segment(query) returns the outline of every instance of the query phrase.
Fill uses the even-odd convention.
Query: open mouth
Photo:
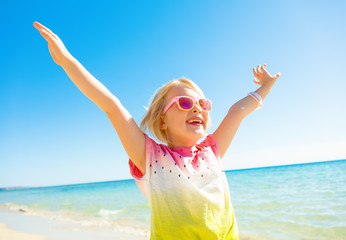
[[[198,126],[202,126],[203,122],[203,121],[198,119],[195,119],[187,121],[187,123],[193,125]]]

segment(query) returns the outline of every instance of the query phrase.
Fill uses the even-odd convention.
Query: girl
[[[220,161],[230,144],[241,122],[249,113],[262,106],[262,101],[267,95],[280,75],[271,76],[265,68],[265,64],[252,70],[256,79],[253,81],[261,87],[233,105],[220,125],[214,133],[209,135],[200,144],[196,143],[205,135],[210,122],[209,113],[212,109],[212,102],[205,98],[200,88],[191,80],[183,78],[170,82],[159,90],[153,100],[139,128],[131,116],[116,97],[112,94],[83,67],[67,50],[57,35],[39,23],[35,22],[34,26],[47,41],[50,53],[55,63],[61,66],[70,78],[82,92],[105,112],[112,123],[130,159],[129,163],[131,172],[141,190],[148,198],[151,208],[151,239],[239,239],[238,229],[230,197],[229,189],[226,177]],[[143,132],[148,129],[154,137],[167,145],[157,143]]]

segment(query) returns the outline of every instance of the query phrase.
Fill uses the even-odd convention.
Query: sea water
[[[225,171],[229,183],[232,201],[240,234],[240,239],[283,239],[346,239],[346,160],[324,162],[243,170]],[[0,208],[48,218],[77,224],[81,231],[85,228],[111,228],[117,231],[139,236],[148,236],[150,225],[150,208],[147,200],[139,190],[133,180],[118,181],[47,187],[0,191]]]

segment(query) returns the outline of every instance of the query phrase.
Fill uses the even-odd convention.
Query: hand
[[[66,58],[72,57],[70,53],[67,50],[60,38],[49,29],[37,22],[34,22],[34,27],[40,31],[40,33],[45,39],[48,43],[48,45],[49,51],[52,57],[56,64],[57,64],[61,66]]]
[[[264,68],[268,65],[264,64],[262,66],[258,65],[257,68],[258,69],[253,68],[253,72],[255,77],[254,81],[256,85],[257,84],[261,86],[268,84],[274,84],[276,80],[280,77],[281,73],[277,73],[275,76],[271,76],[267,70]],[[257,81],[256,82],[256,77],[259,80]]]

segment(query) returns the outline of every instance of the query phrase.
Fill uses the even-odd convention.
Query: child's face
[[[162,117],[161,125],[161,129],[165,130],[167,134],[169,147],[189,147],[195,145],[197,141],[205,135],[208,125],[209,117],[209,113],[201,110],[200,106],[197,104],[189,111],[184,111],[179,108],[175,102],[167,111]],[[199,94],[193,90],[189,88],[181,86],[178,86],[171,89],[166,96],[165,104],[168,104],[174,97],[179,96],[189,96],[193,98],[202,98]],[[202,120],[202,124],[190,123],[187,121],[198,118]]]

